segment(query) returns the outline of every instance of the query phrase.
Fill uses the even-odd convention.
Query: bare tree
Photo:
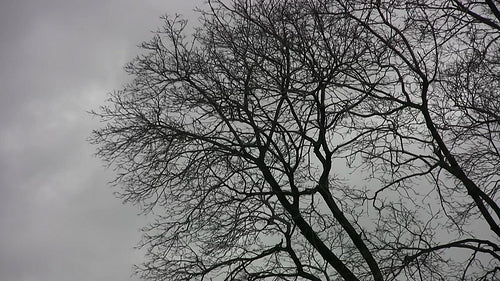
[[[139,204],[156,215],[157,220],[144,230],[143,246],[147,248],[147,261],[137,269],[145,280],[494,280],[500,276],[500,211],[497,192],[500,187],[500,15],[497,1],[474,2],[421,0],[417,1],[235,0],[229,4],[224,1],[209,1],[208,11],[201,12],[201,26],[192,35],[185,32],[187,22],[179,17],[165,17],[165,25],[150,41],[142,44],[144,53],[126,67],[134,80],[122,90],[111,94],[109,104],[96,113],[107,125],[93,133],[92,141],[98,145],[98,155],[116,167],[119,174],[116,180],[126,201]]]

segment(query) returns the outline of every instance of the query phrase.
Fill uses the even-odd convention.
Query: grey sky
[[[102,104],[108,92],[121,87],[128,79],[123,70],[123,65],[140,52],[136,45],[151,37],[150,31],[161,25],[160,14],[180,12],[192,17],[195,4],[203,5],[201,0],[153,0],[67,1],[61,0],[27,1],[0,1],[0,280],[18,281],[81,280],[103,281],[137,280],[130,276],[132,264],[141,261],[141,253],[132,249],[140,237],[139,229],[146,219],[136,215],[137,209],[123,205],[113,195],[107,183],[112,177],[112,171],[105,171],[101,162],[92,156],[93,148],[86,141],[90,131],[99,124],[85,112]]]

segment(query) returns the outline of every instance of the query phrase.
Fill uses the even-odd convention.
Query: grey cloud
[[[140,236],[138,228],[146,223],[146,219],[136,215],[137,208],[122,205],[119,199],[114,198],[107,183],[112,177],[112,171],[104,171],[102,163],[92,156],[93,148],[86,141],[90,131],[99,124],[85,112],[102,104],[108,92],[118,88],[128,80],[122,69],[123,65],[138,53],[137,44],[151,37],[150,30],[154,30],[161,22],[158,17],[165,12],[193,13],[189,10],[202,1],[137,1],[133,0],[89,1],[21,1],[0,2],[0,279],[20,281],[77,280],[137,280],[129,275],[132,264],[140,261],[141,253],[132,249]]]

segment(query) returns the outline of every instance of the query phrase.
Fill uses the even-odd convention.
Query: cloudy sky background
[[[193,19],[195,5],[203,6],[202,0],[80,0],[17,0],[13,1],[0,1],[0,280],[17,281],[81,281],[104,281],[139,280],[131,275],[132,264],[141,262],[142,253],[132,248],[140,239],[139,228],[145,224],[146,218],[137,215],[138,209],[132,206],[125,206],[113,196],[113,189],[106,184],[114,177],[112,171],[103,169],[103,163],[93,156],[94,148],[86,141],[91,131],[100,124],[86,112],[103,104],[107,93],[122,86],[130,79],[123,71],[123,66],[140,52],[136,45],[152,37],[150,32],[161,25],[160,14],[182,13]]]

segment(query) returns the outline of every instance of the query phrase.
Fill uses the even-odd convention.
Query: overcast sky
[[[130,274],[132,265],[141,261],[142,253],[132,249],[140,239],[139,228],[145,224],[145,218],[137,215],[138,211],[135,207],[122,205],[113,195],[113,189],[106,183],[113,178],[112,171],[106,171],[99,159],[93,156],[94,148],[86,142],[90,132],[100,124],[85,112],[102,104],[108,92],[118,88],[129,80],[122,67],[139,52],[137,45],[151,37],[150,31],[161,25],[160,15],[178,13],[193,17],[192,8],[203,5],[201,0],[31,0],[0,1],[0,280],[13,281],[107,281],[138,280]]]

